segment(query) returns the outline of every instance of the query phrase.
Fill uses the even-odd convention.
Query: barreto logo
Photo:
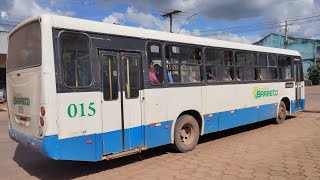
[[[261,98],[264,97],[278,96],[278,90],[266,88],[260,88],[256,86],[257,87],[254,87],[253,91],[253,95],[255,99]]]

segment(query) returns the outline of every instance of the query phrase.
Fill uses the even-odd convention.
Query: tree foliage
[[[308,69],[309,73],[309,80],[311,80],[313,85],[319,85],[320,83],[320,64],[317,64],[313,66]]]

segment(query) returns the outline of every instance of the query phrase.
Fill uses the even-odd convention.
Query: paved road
[[[291,118],[281,125],[274,125],[268,122],[263,122],[218,133],[207,135],[200,139],[200,143],[194,151],[186,153],[174,153],[166,146],[145,151],[141,154],[131,156],[114,160],[95,163],[62,161],[54,161],[46,158],[25,148],[10,140],[7,135],[7,112],[0,112],[0,179],[69,179],[73,178],[88,179],[161,179],[167,180],[172,179],[286,179],[320,179],[320,87],[312,87],[306,89],[307,103],[307,111],[297,115],[297,117]]]

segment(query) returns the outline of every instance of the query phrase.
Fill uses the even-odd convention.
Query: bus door
[[[136,53],[114,52],[100,51],[99,54],[101,64],[102,98],[102,108],[101,110],[102,114],[103,136],[103,154],[107,154],[116,153],[136,148],[143,145],[143,135],[141,111],[140,88],[140,54]]]
[[[295,110],[301,110],[302,108],[303,88],[304,86],[303,72],[302,68],[302,64],[301,59],[294,59],[294,65],[295,83]]]

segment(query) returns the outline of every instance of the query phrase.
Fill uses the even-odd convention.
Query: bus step
[[[106,160],[110,160],[126,156],[139,153],[143,150],[145,149],[143,148],[139,148],[141,147],[130,150],[115,154],[107,155],[102,157],[104,158],[101,159]]]

